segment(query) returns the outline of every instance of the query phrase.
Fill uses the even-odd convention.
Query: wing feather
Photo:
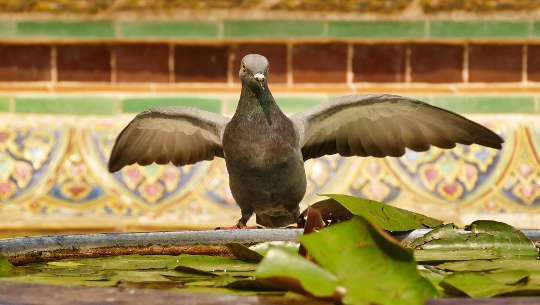
[[[428,150],[431,145],[443,148],[453,148],[458,143],[469,145],[475,143],[500,150],[503,139],[491,130],[460,115],[416,100],[394,95],[352,95],[340,97],[331,102],[320,105],[295,115],[291,117],[300,135],[300,145],[302,149],[304,160],[319,157],[326,154],[333,154],[383,157],[388,156],[398,157],[404,154],[406,148],[418,151]]]
[[[109,171],[114,172],[129,164],[137,163],[141,165],[148,165],[154,162],[161,164],[171,162],[176,165],[192,164],[204,160],[210,160],[217,156],[223,156],[222,147],[222,136],[223,130],[229,119],[220,115],[189,107],[173,106],[150,109],[137,115],[122,131],[116,139],[109,161]]]

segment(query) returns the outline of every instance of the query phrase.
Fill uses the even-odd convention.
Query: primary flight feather
[[[280,227],[296,222],[299,215],[299,203],[306,192],[305,160],[335,153],[345,156],[397,157],[403,155],[406,148],[418,151],[426,151],[432,145],[443,148],[453,148],[458,143],[469,145],[475,143],[500,150],[503,139],[489,129],[453,112],[401,96],[381,94],[343,96],[289,117],[282,112],[276,103],[268,87],[268,61],[263,55],[249,54],[242,59],[239,75],[242,82],[241,94],[235,114],[230,118],[194,108],[177,106],[150,109],[137,115],[124,129],[117,138],[109,160],[109,171],[114,172],[129,164],[137,163],[143,165],[172,163],[179,166],[220,157],[225,158],[232,195],[241,209],[242,215],[236,226],[243,228],[254,212],[258,224],[269,227]]]

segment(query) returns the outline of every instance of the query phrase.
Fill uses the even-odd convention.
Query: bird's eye
[[[245,72],[247,69],[245,64],[243,62],[242,64],[242,70]]]

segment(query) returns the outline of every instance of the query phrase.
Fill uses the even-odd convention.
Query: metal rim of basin
[[[216,230],[124,233],[77,234],[69,235],[43,236],[0,239],[0,254],[6,257],[14,264],[18,264],[74,257],[95,257],[109,255],[140,254],[165,254],[176,255],[184,253],[195,254],[221,255],[226,256],[231,255],[224,244],[231,242],[246,243],[246,244],[270,241],[298,241],[298,236],[302,234],[303,229],[250,229],[248,230]]]
[[[108,255],[141,254],[165,254],[176,255],[184,253],[230,256],[231,254],[224,245],[230,242],[234,242],[250,244],[271,241],[285,241],[298,242],[298,236],[303,233],[303,229],[252,229],[248,230],[217,230],[123,233],[80,234],[48,236],[25,237],[0,239],[0,254],[6,256],[13,264],[20,264],[65,258],[96,257]],[[406,243],[427,233],[431,229],[418,229],[407,232],[393,233],[394,238]],[[521,230],[525,235],[535,242],[540,242],[540,230]],[[465,233],[469,231],[459,230]]]

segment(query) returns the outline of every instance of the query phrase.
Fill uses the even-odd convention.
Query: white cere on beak
[[[254,74],[255,81],[256,79],[259,83],[260,82],[264,81],[265,77],[262,73],[258,73]]]

